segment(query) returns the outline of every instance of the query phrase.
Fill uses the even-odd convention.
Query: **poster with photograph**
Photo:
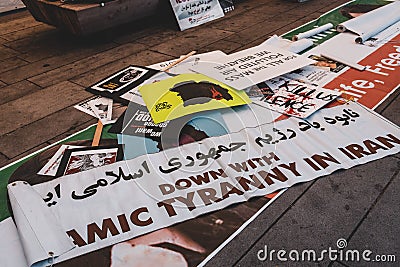
[[[197,112],[237,106],[252,103],[245,92],[236,90],[218,81],[201,74],[181,74],[154,84],[142,85],[139,90],[146,104],[155,123],[159,123],[181,117],[185,115],[192,114]]]
[[[46,164],[37,174],[41,175],[56,176],[58,168],[65,151],[68,149],[79,148],[83,147],[82,146],[68,145],[61,145],[61,146],[53,156],[49,160]]]
[[[80,148],[66,149],[62,158],[59,167],[56,174],[57,177],[60,176],[72,174],[111,164],[123,159],[123,150],[121,144],[116,146],[106,146],[90,147]]]
[[[222,17],[224,16],[224,12],[221,7],[219,0],[190,0],[184,1],[170,0],[171,5],[173,10],[179,26],[182,31],[205,23]]]
[[[109,98],[111,98],[117,101],[119,100],[119,96],[127,92],[131,89],[139,85],[159,71],[157,71],[146,67],[141,66],[137,66],[131,65],[119,71],[95,84],[86,89],[88,91],[94,94],[103,96]]]
[[[194,142],[200,141],[207,138],[215,136],[219,136],[229,133],[228,128],[219,110],[215,110],[211,111],[207,111],[185,116],[180,118],[158,124],[154,127],[148,126],[141,128],[140,133],[136,132],[137,127],[132,127],[138,122],[130,121],[119,131],[123,134],[118,134],[118,143],[123,144],[124,146],[124,158],[127,160],[146,154],[150,154],[162,151],[171,148]],[[137,114],[149,114],[147,113],[139,113]]]

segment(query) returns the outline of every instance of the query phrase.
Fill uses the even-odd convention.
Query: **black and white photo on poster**
[[[40,175],[56,176],[58,168],[61,162],[62,156],[63,158],[64,152],[68,149],[79,148],[82,146],[68,145],[61,145],[59,149],[57,151],[49,160],[37,174]]]
[[[131,66],[127,67],[129,68],[124,69],[108,78],[92,86],[93,90],[94,89],[112,92],[118,91],[125,87],[131,83],[141,78],[141,77],[148,71],[142,68]]]
[[[158,72],[159,71],[142,66],[131,65],[113,74],[91,86],[85,89],[88,91],[96,95],[100,95],[104,97],[111,98],[116,101],[121,101],[119,96],[138,86]]]
[[[76,173],[107,165],[114,163],[123,159],[123,150],[122,145],[114,145],[110,146],[106,146],[88,147],[80,148],[66,149],[63,155],[56,174],[57,177]]]
[[[112,119],[113,104],[113,100],[109,98],[101,97],[102,98],[97,98],[93,100],[88,103],[91,109],[96,116],[102,123],[103,125],[109,123]]]

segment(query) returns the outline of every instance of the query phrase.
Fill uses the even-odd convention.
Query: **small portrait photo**
[[[123,153],[121,144],[116,146],[98,147],[91,147],[68,149],[65,151],[60,163],[60,165],[57,171],[57,177],[76,173],[107,165],[111,164],[123,159]]]

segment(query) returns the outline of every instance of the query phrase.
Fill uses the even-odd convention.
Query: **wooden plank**
[[[0,82],[0,88],[7,86],[7,84],[1,81]]]
[[[0,15],[0,24],[14,20],[16,20],[25,17],[31,17],[31,16],[28,10],[20,10],[16,12],[12,12],[5,14],[4,13],[1,17]]]
[[[4,166],[5,166],[14,162],[20,159],[31,155],[39,150],[48,146],[48,143],[43,143],[31,149],[20,154],[15,157],[10,159],[9,161],[5,162]]]
[[[50,26],[46,24],[41,24],[36,26],[24,29],[14,32],[12,32],[2,36],[2,37],[5,41],[4,42],[8,41],[8,42],[22,39],[29,38],[32,40],[32,38],[42,38],[47,35],[50,34],[54,34],[54,32],[58,30],[52,26]]]
[[[158,29],[150,35],[144,37],[137,40],[137,42],[139,42],[145,44],[149,44],[149,46],[154,46],[174,39],[181,38],[184,34],[184,32],[180,32],[177,28],[169,28],[161,26]]]
[[[185,54],[193,50],[197,50],[219,40],[224,39],[229,36],[233,34],[233,32],[211,28],[209,28],[206,26],[199,26],[201,27],[194,28],[184,31],[182,35],[178,38],[171,39],[160,44],[150,48],[154,51],[177,57],[181,55]]]
[[[147,48],[145,45],[136,43],[129,43],[117,47],[74,62],[44,73],[43,73],[28,79],[32,82],[39,85],[39,86],[46,87],[57,83],[64,80],[67,80],[82,73],[87,72],[93,69],[107,64],[116,60],[118,60],[143,50]]]
[[[1,96],[0,101],[0,105],[4,104],[8,102],[12,101],[30,94],[40,90],[41,88],[38,86],[28,81],[24,80],[23,81],[4,87],[0,89],[0,94]]]
[[[17,57],[13,57],[0,61],[1,66],[0,73],[1,73],[17,68],[28,64],[28,62]]]
[[[78,38],[57,30],[58,31],[52,31],[45,35],[32,35],[31,38],[25,38],[20,40],[9,42],[3,45],[18,51],[21,52],[19,57],[29,62],[35,62],[47,58],[57,56],[62,56],[69,53],[73,52],[74,50],[89,49],[98,46],[104,45],[106,42],[100,38],[86,39]]]
[[[240,43],[244,45],[248,44],[248,43],[260,38],[264,38],[266,39],[270,36],[276,33],[276,30],[286,25],[290,25],[294,23],[298,20],[302,18],[303,16],[296,13],[288,13],[284,15],[278,15],[268,20],[262,22],[249,28],[236,33],[229,38],[229,40],[235,42]]]
[[[219,41],[210,44],[198,50],[198,53],[203,53],[212,51],[216,50],[220,50],[228,54],[236,50],[241,50],[243,46],[242,44],[237,43],[229,41],[229,36],[227,39],[217,40]]]
[[[270,19],[283,11],[282,10],[283,8],[286,12],[297,7],[297,5],[294,5],[293,2],[285,1],[280,1],[280,5],[277,5],[276,1],[265,1],[262,4],[255,6],[250,9],[243,12],[239,14],[236,13],[236,9],[232,14],[236,14],[222,20],[210,23],[211,27],[219,29],[232,31],[237,32],[253,26],[259,23]],[[262,16],[259,15],[262,14]]]
[[[151,36],[157,35],[163,32],[163,30],[169,30],[160,25],[154,25],[147,21],[143,21],[142,27],[137,27],[136,22],[134,22],[117,27],[111,32],[117,33],[113,39],[113,41],[119,44],[123,44],[133,42],[140,42],[146,44],[150,44],[142,39],[146,37],[151,39]],[[150,42],[151,45],[155,45],[156,43]]]
[[[0,136],[0,152],[10,158],[12,158],[24,152],[44,143],[57,136],[69,131],[77,131],[76,127],[82,124],[91,123],[94,118],[91,116],[77,110],[72,106],[63,109],[50,115],[24,126],[8,134]],[[18,146],[15,146],[15,140],[18,140]]]
[[[45,117],[55,112],[62,110],[83,100],[89,97],[90,93],[87,92],[80,86],[70,82],[66,81],[60,83],[10,102],[0,105],[0,108],[3,112],[0,118],[0,125],[3,125],[0,129],[0,136],[11,132],[23,126]]]
[[[298,20],[281,28],[276,30],[274,33],[274,34],[281,35],[289,31],[294,28],[302,25],[310,21],[310,19],[308,18],[302,18]],[[236,52],[240,50],[246,49],[259,45],[270,37],[270,35],[266,36],[262,36],[244,45],[238,49],[237,49],[232,52]]]
[[[50,144],[52,144],[59,141],[71,136],[73,134],[77,133],[77,132],[85,129],[90,126],[95,124],[97,121],[96,117],[92,119],[79,125],[75,125],[74,127],[68,129],[68,131],[66,131],[59,135],[55,136],[50,140],[47,142]]]
[[[2,60],[10,58],[18,54],[18,52],[12,49],[8,48],[3,45],[0,45],[0,61],[2,61]]]
[[[9,159],[4,155],[0,153],[0,168],[6,165],[7,165],[7,164],[9,161]]]
[[[0,45],[2,45],[7,42],[7,40],[1,37],[0,38]]]
[[[173,59],[175,58],[164,54],[146,50],[121,59],[100,67],[92,70],[89,72],[83,73],[69,80],[80,85],[84,87],[87,87],[108,76],[113,73],[126,67],[132,64],[144,66]]]
[[[60,50],[59,53],[61,54],[55,56],[32,63],[23,66],[16,69],[0,73],[0,79],[8,84],[11,84],[33,76],[38,75],[45,72],[59,67],[81,59],[86,57],[91,56],[102,51],[116,47],[117,45],[113,43],[100,43],[102,44],[95,45],[87,44],[84,46],[79,47],[78,45],[74,50],[62,52],[64,51]]]
[[[40,24],[41,23],[36,21],[30,16],[20,18],[1,23],[0,26],[0,36],[13,32],[27,28],[35,26]]]

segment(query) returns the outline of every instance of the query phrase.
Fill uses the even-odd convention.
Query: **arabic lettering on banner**
[[[200,25],[213,20],[224,16],[224,13],[218,0],[170,0],[172,6],[179,25],[181,30],[183,30]]]
[[[15,199],[24,198],[27,186],[44,200],[37,209],[49,209],[65,232],[52,238],[69,237],[78,247],[61,256],[56,260],[61,261],[165,227],[229,205],[247,200],[252,197],[265,195],[300,182],[308,181],[340,169],[362,164],[400,151],[400,141],[399,128],[382,117],[356,103],[350,103],[320,110],[307,119],[292,118],[223,136],[211,138],[154,154],[148,155],[56,179],[49,182],[32,186],[22,183],[9,187],[9,192]],[[32,210],[32,204],[23,207],[22,202],[12,208]],[[35,226],[33,221],[29,229],[35,231]]]

